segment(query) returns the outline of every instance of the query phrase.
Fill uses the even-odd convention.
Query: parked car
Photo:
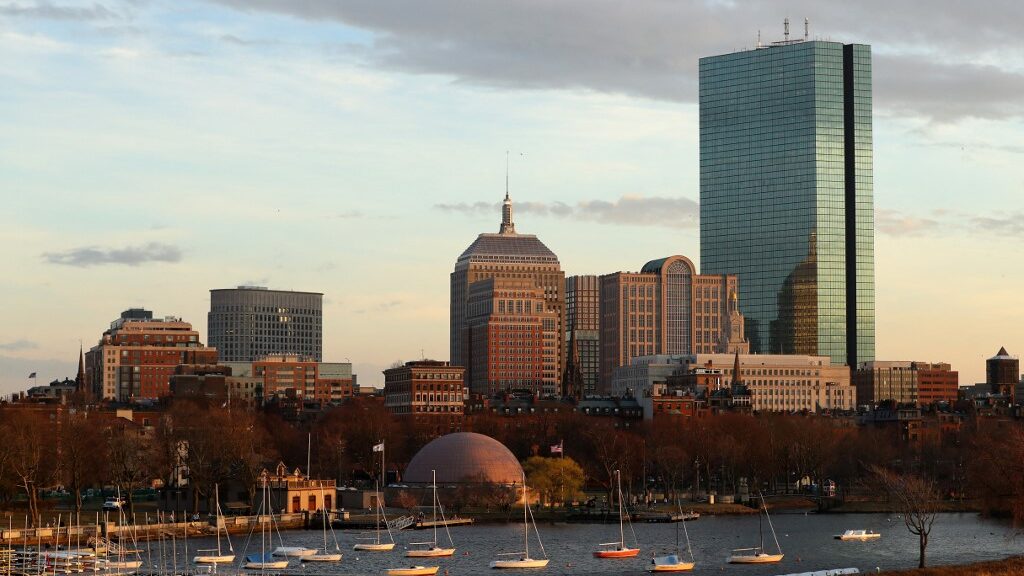
[[[121,509],[125,503],[123,499],[114,497],[111,497],[106,499],[101,508],[106,511],[117,511]]]

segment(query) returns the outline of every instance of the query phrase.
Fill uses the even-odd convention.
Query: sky
[[[139,306],[194,323],[205,341],[210,289],[249,284],[324,293],[324,360],[351,360],[362,384],[382,384],[381,370],[396,361],[448,357],[448,277],[456,258],[480,232],[498,231],[507,152],[517,231],[536,234],[557,254],[567,275],[637,270],[649,259],[680,253],[699,263],[697,59],[781,39],[783,17],[799,36],[808,17],[811,37],[872,45],[874,81],[877,359],[951,362],[963,385],[984,381],[984,361],[1004,345],[1012,355],[1024,352],[1024,249],[1024,45],[1019,38],[1024,2],[851,2],[833,0],[779,2],[620,0],[423,1],[341,0],[0,0],[0,252],[7,271],[0,285],[0,394],[27,388],[31,371],[41,383],[75,374],[79,345],[91,346],[123,309]]]

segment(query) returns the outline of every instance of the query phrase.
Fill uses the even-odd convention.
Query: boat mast
[[[438,548],[437,539],[437,498],[436,475],[436,470],[432,470],[432,479],[433,497],[432,504],[433,512],[432,510],[433,520],[433,548]]]
[[[529,559],[528,532],[528,522],[527,518],[528,506],[528,494],[525,471],[523,473],[523,478],[524,518],[524,545],[525,555],[524,559]]]
[[[219,504],[219,485],[215,483],[215,521],[217,524],[216,528],[217,538],[217,550],[218,562],[221,555],[220,528],[220,517],[219,513],[220,509]]]
[[[621,474],[620,470],[616,470],[617,487],[619,506],[620,540],[620,549],[625,549],[623,522],[623,507],[621,487]]]

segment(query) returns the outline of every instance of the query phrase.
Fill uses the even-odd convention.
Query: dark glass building
[[[870,46],[835,42],[792,40],[740,52],[700,59],[700,162],[701,270],[703,274],[738,274],[744,289],[741,307],[752,352],[821,355],[852,366],[875,359],[872,160],[872,106]]]

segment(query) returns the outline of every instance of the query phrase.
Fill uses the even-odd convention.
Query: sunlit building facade
[[[502,208],[502,220],[498,233],[482,233],[459,257],[450,278],[450,348],[452,365],[465,367],[466,384],[476,393],[515,388],[528,388],[544,394],[556,394],[565,356],[565,343],[562,337],[565,323],[565,276],[556,255],[534,235],[517,233],[513,220],[512,203],[507,193]],[[524,345],[523,338],[529,338],[529,358],[525,360],[515,347]],[[489,280],[494,280],[485,286],[473,286]],[[470,300],[476,301],[471,312]],[[540,366],[534,363],[540,357]]]

